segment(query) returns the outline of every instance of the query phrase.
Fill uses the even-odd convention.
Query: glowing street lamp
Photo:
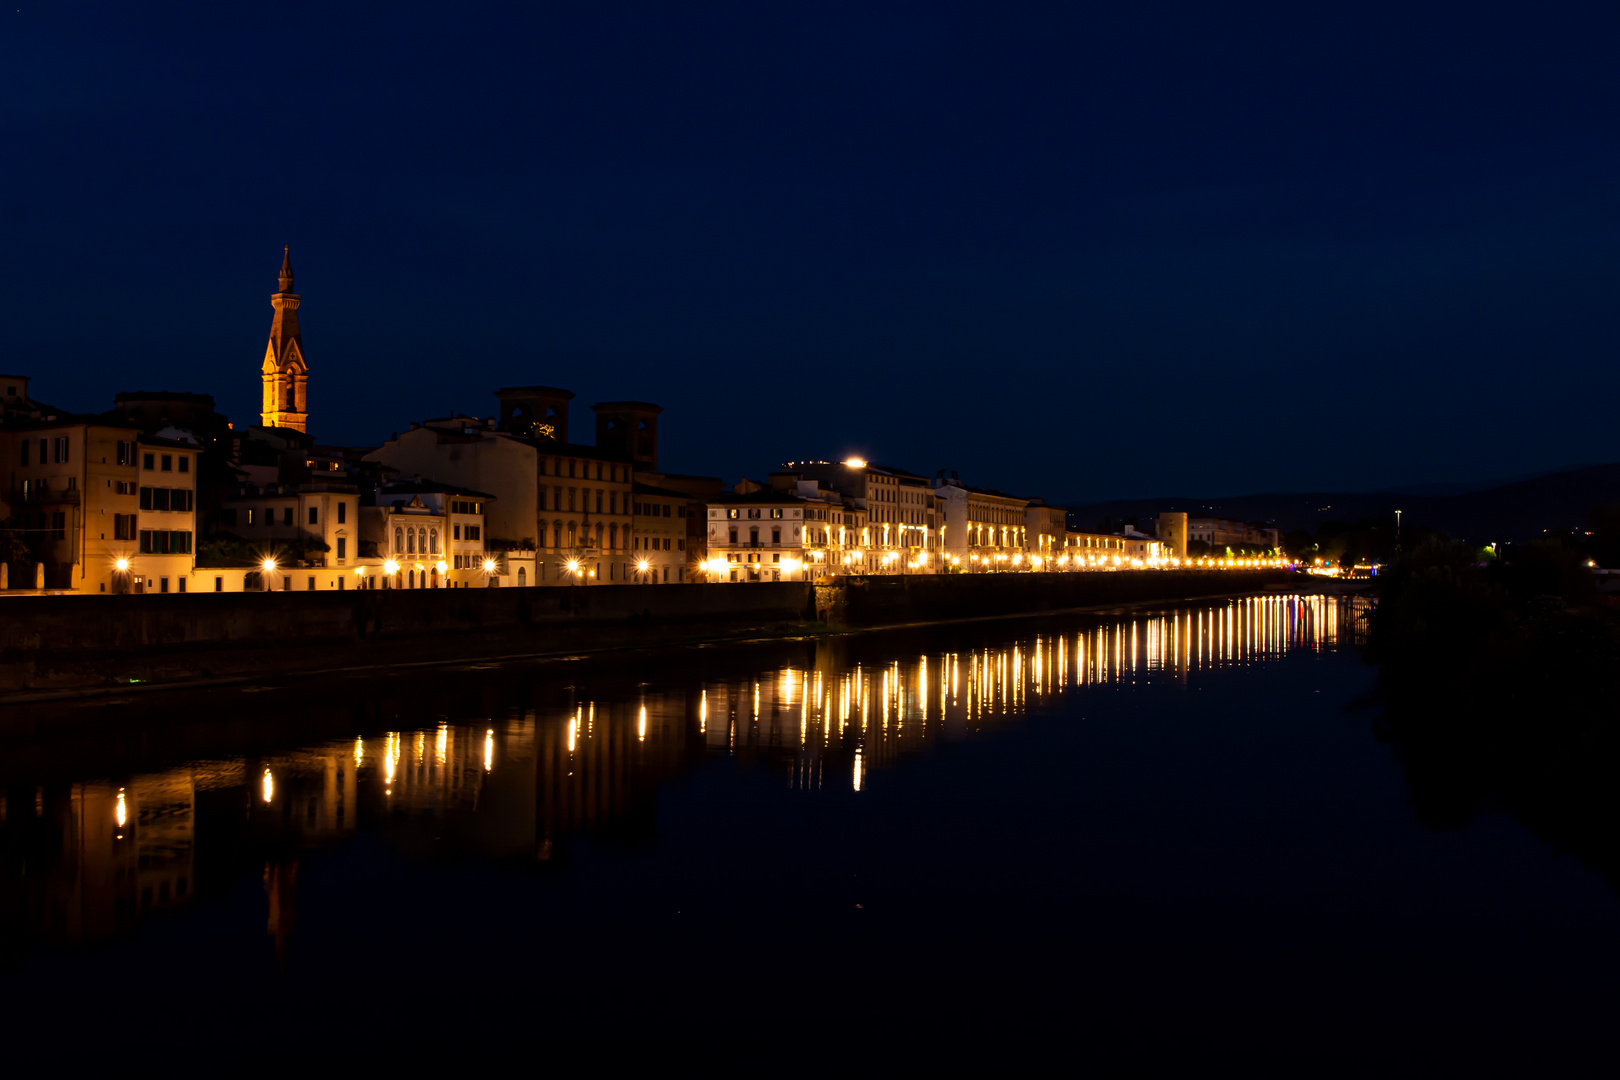
[[[483,571],[487,574],[492,574],[496,572],[497,565],[495,560],[491,558],[486,558],[483,562]]]
[[[120,557],[115,562],[115,569],[120,573],[127,573],[130,567],[130,562],[128,558]]]

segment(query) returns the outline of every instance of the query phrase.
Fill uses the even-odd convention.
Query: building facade
[[[767,489],[714,500],[708,506],[708,581],[735,583],[806,580],[804,548],[805,502],[793,494]]]

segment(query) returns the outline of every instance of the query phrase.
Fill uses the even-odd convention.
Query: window
[[[246,508],[246,518],[245,525],[250,526],[254,525],[255,514],[255,510],[252,508]]]
[[[462,539],[462,527],[458,524],[452,526],[452,540],[459,541]]]
[[[21,441],[20,449],[21,449],[20,465],[27,466],[30,464],[29,457],[30,443],[27,439]]]
[[[308,509],[308,524],[313,526],[318,524],[318,508],[311,505]]]
[[[273,527],[275,523],[275,507],[266,507],[264,513],[264,525],[267,527]]]
[[[597,489],[595,496],[595,509],[597,513],[603,512],[603,490]],[[600,465],[597,470],[600,472]]]
[[[464,527],[465,539],[469,541],[477,541],[481,539],[481,526],[468,525]]]
[[[173,456],[169,454],[163,454],[160,458],[160,471],[172,471],[173,467]]]
[[[439,554],[439,531],[436,527],[429,530],[429,554]]]
[[[223,577],[217,576],[214,579],[214,590],[216,593],[223,592]]]
[[[136,514],[114,514],[114,540],[135,540],[136,522]]]
[[[69,459],[69,439],[65,436],[53,438],[53,462],[58,463],[67,463]]]
[[[781,519],[783,516],[783,510],[780,508],[772,508],[770,516],[775,519]]]
[[[781,532],[780,528],[773,528],[771,531],[771,541],[773,545],[779,545],[781,542]]]
[[[665,503],[662,507],[662,516],[667,518],[671,516],[671,506]]]
[[[51,513],[51,536],[53,540],[62,540],[66,538],[66,513],[60,511]]]
[[[408,554],[414,554],[416,550],[415,529],[407,529],[404,534],[406,543],[405,550]]]
[[[738,543],[738,530],[732,527],[729,531],[729,543],[734,545]]]
[[[120,466],[132,466],[136,464],[136,443],[127,441],[117,441],[116,446],[116,464]]]
[[[576,497],[578,488],[568,488],[568,510],[572,513],[576,508]]]
[[[139,490],[139,509],[144,510],[150,510],[154,509],[154,501],[153,497],[154,489],[149,487],[141,487]]]
[[[341,525],[346,523],[346,502],[341,501],[336,505],[337,513],[337,523]]]
[[[160,585],[159,593],[169,593],[169,577],[162,577],[159,579]]]
[[[190,459],[189,455],[179,455],[178,470],[181,473],[190,473]]]
[[[346,555],[346,537],[337,537],[336,557],[339,562],[345,561]]]
[[[290,527],[293,523],[293,515],[294,511],[292,506],[287,506],[283,508],[283,524]]]
[[[729,509],[727,512],[727,517],[731,519],[738,519],[740,516],[740,511],[737,509]]]
[[[307,577],[307,587],[306,591],[316,591],[316,577],[312,575]]]
[[[596,479],[600,481],[603,479],[603,467],[599,462],[596,467]]]
[[[403,530],[397,526],[394,531],[394,542],[393,549],[396,554],[404,551]]]
[[[568,476],[573,479],[576,475],[576,467],[577,463],[575,459],[570,459],[568,463]]]
[[[617,503],[617,492],[609,493],[609,512],[613,514],[618,514]]]

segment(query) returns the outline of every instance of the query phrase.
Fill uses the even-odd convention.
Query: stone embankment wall
[[[812,588],[805,583],[757,583],[734,587],[682,584],[444,590],[409,590],[16,597],[0,600],[0,691],[239,674],[256,668],[267,673],[346,664],[396,663],[600,647],[668,640],[813,619]]]
[[[1239,570],[1159,570],[1132,572],[1085,572],[1081,573],[878,576],[850,579],[847,585],[817,588],[817,618],[835,625],[862,627],[943,620],[1003,616],[1102,605],[1175,600],[1237,593],[1299,581],[1300,575],[1283,569],[1246,569]]]
[[[804,583],[633,585],[448,590],[12,597],[0,601],[0,693],[207,679],[276,678],[299,672],[394,667],[588,650],[638,648],[792,632],[809,622],[854,628],[1017,615],[1077,608],[1238,594],[1299,580],[1285,571],[1251,570],[869,577],[820,588]]]

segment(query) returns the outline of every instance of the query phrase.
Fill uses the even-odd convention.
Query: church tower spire
[[[297,316],[300,297],[293,292],[294,280],[289,248],[284,248],[284,259],[279,278],[280,291],[270,297],[274,312],[269,340],[262,366],[263,392],[262,423],[267,427],[286,427],[307,432],[307,386],[308,374]]]

